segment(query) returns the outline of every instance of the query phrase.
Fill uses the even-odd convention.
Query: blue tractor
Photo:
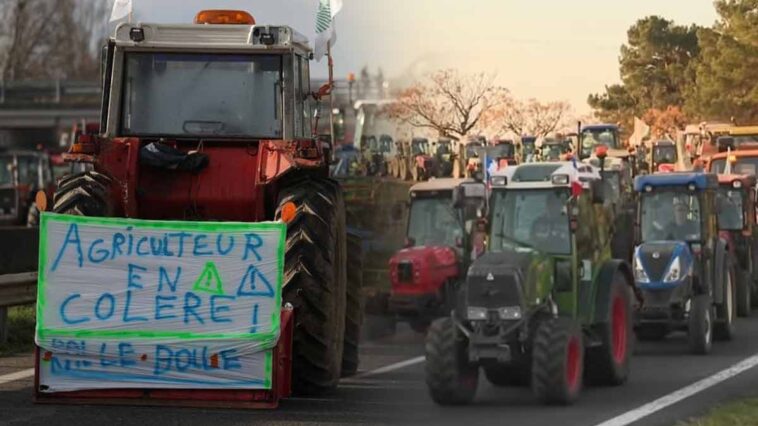
[[[633,262],[635,281],[643,300],[635,321],[635,332],[640,340],[660,340],[671,332],[679,330],[687,332],[691,352],[704,355],[710,351],[712,340],[731,340],[733,336],[736,299],[734,262],[726,240],[719,236],[716,206],[717,178],[716,174],[690,173],[668,173],[640,176],[635,179],[635,189],[639,194],[635,252]]]

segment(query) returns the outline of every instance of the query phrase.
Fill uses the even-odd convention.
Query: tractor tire
[[[752,283],[749,271],[742,268],[737,268],[738,275],[737,276],[736,290],[737,308],[737,315],[740,317],[746,317],[750,316],[752,304]]]
[[[584,351],[582,331],[576,322],[568,318],[560,318],[545,320],[537,329],[533,345],[532,360],[532,389],[538,399],[548,404],[557,404],[568,405],[577,399],[581,390],[583,381]]]
[[[36,202],[32,202],[29,208],[28,214],[27,215],[26,226],[30,228],[35,228],[39,226],[40,220],[40,212],[37,206]]]
[[[347,287],[346,292],[347,302],[345,312],[345,330],[341,374],[343,378],[356,374],[359,364],[359,345],[364,317],[364,307],[362,291],[363,258],[362,249],[362,240],[357,236],[350,233],[347,237]]]
[[[635,331],[636,336],[639,341],[660,341],[664,339],[667,335],[669,331],[667,325],[655,324],[639,326]]]
[[[295,217],[288,223],[284,271],[283,302],[294,306],[295,316],[292,357],[292,386],[295,393],[301,395],[313,395],[331,391],[336,387],[341,375],[346,313],[346,256],[344,199],[340,188],[333,180],[311,178],[294,182],[281,190],[279,197],[279,207],[275,213],[278,220],[281,215],[281,206],[290,201],[297,206]]]
[[[500,387],[512,386],[517,387],[525,387],[530,385],[531,375],[531,370],[529,365],[516,364],[512,365],[492,364],[494,365],[485,365],[483,368],[486,378],[493,386]]]
[[[693,354],[701,355],[705,355],[710,352],[712,345],[713,329],[712,306],[711,298],[706,295],[698,295],[693,300],[691,307],[688,328],[688,339],[690,350]]]
[[[727,273],[725,278],[724,293],[723,299],[724,303],[716,306],[716,320],[714,321],[713,334],[714,339],[721,341],[730,341],[734,336],[734,323],[736,315],[737,296],[734,264],[728,259],[728,264]]]
[[[628,378],[630,367],[630,356],[633,352],[632,346],[633,324],[630,287],[623,274],[616,273],[611,284],[611,293],[608,303],[608,322],[599,325],[597,331],[601,341],[601,346],[590,348],[586,351],[585,370],[588,379],[594,384],[617,386],[625,383]]]
[[[451,317],[437,319],[432,323],[427,334],[425,343],[426,361],[425,371],[426,375],[426,381],[431,397],[438,405],[465,405],[470,403],[476,394],[479,370],[477,365],[468,363],[466,339]]]
[[[101,217],[110,217],[112,212],[109,206],[109,201],[108,193],[111,180],[106,176],[95,171],[89,171],[80,174],[69,176],[61,180],[53,198],[53,212],[80,216]]]

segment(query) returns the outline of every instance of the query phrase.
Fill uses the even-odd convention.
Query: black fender
[[[715,261],[714,276],[712,282],[713,287],[712,296],[714,303],[719,304],[723,303],[723,297],[724,275],[729,265],[727,263],[730,255],[727,243],[724,239],[718,238],[714,252],[715,254]]]
[[[612,259],[605,262],[602,266],[598,275],[596,290],[594,323],[606,323],[609,319],[609,312],[608,308],[610,304],[611,292],[611,284],[616,273],[621,273],[625,278],[633,294],[639,298],[639,294],[635,286],[631,268],[627,262],[617,259]]]

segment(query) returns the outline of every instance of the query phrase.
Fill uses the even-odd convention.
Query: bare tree
[[[417,83],[399,93],[397,101],[388,108],[387,113],[392,118],[416,128],[434,129],[441,136],[449,137],[455,140],[461,140],[469,133],[484,126],[484,121],[488,112],[506,102],[509,98],[507,89],[493,85],[494,76],[488,74],[464,75],[452,69],[436,71],[428,76],[426,80]]]
[[[0,16],[4,16],[0,23],[0,62],[3,80],[95,78],[99,67],[98,54],[100,44],[106,31],[107,21],[108,3],[101,0],[4,0],[0,5]]]
[[[564,125],[571,109],[569,103],[561,101],[542,103],[533,98],[526,101],[513,101],[507,104],[503,104],[501,108],[492,111],[492,116],[488,119],[497,130],[504,133],[510,131],[519,135],[544,136],[555,131]]]

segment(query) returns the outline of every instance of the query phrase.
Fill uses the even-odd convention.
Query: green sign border
[[[120,338],[159,339],[173,338],[179,340],[207,340],[232,339],[267,342],[267,347],[273,347],[280,332],[280,309],[274,309],[271,318],[273,326],[272,331],[267,333],[206,333],[150,330],[142,331],[91,330],[49,329],[44,326],[44,309],[47,303],[45,295],[47,256],[47,229],[50,222],[83,224],[113,227],[124,227],[131,226],[137,229],[145,229],[193,232],[237,232],[280,231],[277,265],[278,272],[275,290],[275,298],[281,306],[281,293],[283,284],[284,252],[287,228],[286,224],[278,222],[247,223],[237,222],[154,221],[123,218],[103,218],[66,215],[51,213],[42,213],[40,225],[36,332],[38,338],[43,339],[47,337],[92,338],[103,338],[107,339]],[[272,361],[268,358],[267,365]]]

